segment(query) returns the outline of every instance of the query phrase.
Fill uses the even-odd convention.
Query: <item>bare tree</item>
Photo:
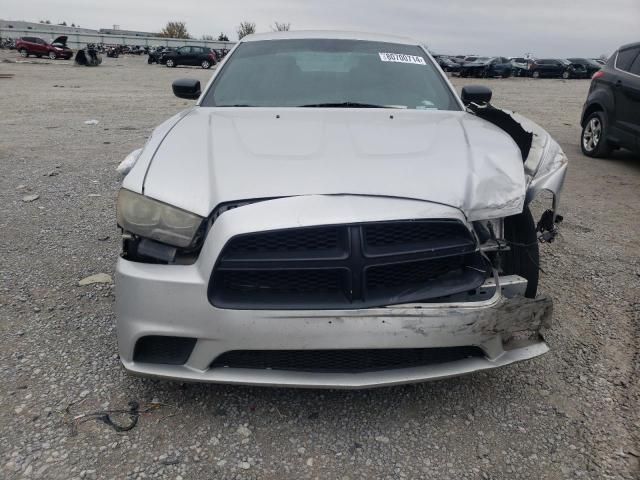
[[[185,22],[173,21],[169,21],[159,34],[161,37],[174,38],[178,38],[187,39],[191,37],[187,30]]]
[[[244,21],[240,23],[240,24],[237,28],[237,34],[239,39],[241,39],[246,36],[255,33],[256,29],[256,24],[252,22]]]
[[[228,42],[229,40],[228,36],[225,34],[221,32],[219,36],[218,37],[218,41],[224,42]]]
[[[272,27],[272,31],[289,31],[291,27],[291,23],[281,23],[276,21]]]

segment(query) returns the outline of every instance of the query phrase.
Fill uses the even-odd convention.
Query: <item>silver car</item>
[[[177,80],[172,87],[178,97],[197,99],[195,105],[158,126],[143,149],[133,152],[122,167],[127,173],[117,200],[117,221],[123,233],[123,250],[117,266],[117,334],[121,360],[128,372],[146,376],[194,381],[300,387],[363,388],[444,378],[502,366],[541,355],[549,349],[539,332],[551,323],[552,301],[538,291],[538,241],[552,241],[556,231],[558,201],[567,166],[567,157],[543,129],[528,120],[490,105],[491,92],[483,86],[465,87],[460,98],[427,50],[415,41],[389,36],[332,32],[281,32],[244,37],[221,63],[204,90],[196,80]],[[536,224],[527,205],[543,190],[552,192],[552,204]]]

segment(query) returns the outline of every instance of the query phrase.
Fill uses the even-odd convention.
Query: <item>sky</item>
[[[409,36],[426,44],[434,53],[518,56],[530,53],[538,57],[592,57],[612,53],[620,45],[640,40],[640,0],[230,0],[224,1],[178,0],[111,0],[98,2],[91,0],[0,0],[0,14],[4,19],[35,21],[48,19],[53,23],[72,22],[87,28],[110,28],[115,24],[126,30],[159,31],[169,20],[184,21],[193,36],[227,34],[231,40],[237,39],[236,26],[244,20],[256,23],[258,32],[269,31],[274,21],[291,23],[292,29],[301,30],[319,29],[367,31]]]

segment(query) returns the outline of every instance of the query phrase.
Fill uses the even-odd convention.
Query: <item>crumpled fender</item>
[[[508,110],[499,109],[490,105],[480,106],[472,104],[469,109],[475,114],[501,128],[512,137],[520,149],[523,157],[526,180],[526,186],[525,205],[529,204],[539,193],[546,190],[553,194],[553,202],[552,209],[555,221],[560,197],[567,171],[568,159],[557,142],[551,137],[547,131],[534,122],[519,114]]]

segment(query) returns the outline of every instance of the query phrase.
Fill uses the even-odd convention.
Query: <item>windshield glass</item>
[[[454,110],[460,110],[460,106],[439,72],[419,46],[354,40],[304,39],[268,40],[242,43],[228,60],[203,99],[201,106],[231,107],[235,106],[258,107],[373,107]]]

